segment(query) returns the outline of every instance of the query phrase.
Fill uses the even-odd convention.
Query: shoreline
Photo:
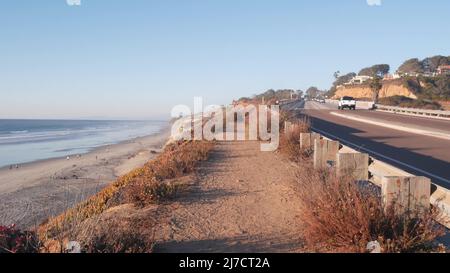
[[[156,136],[160,134],[164,133],[168,130],[170,130],[170,121],[166,121],[166,125],[162,126],[159,130],[148,135],[122,140],[114,143],[108,144],[101,144],[101,145],[89,148],[86,152],[69,154],[65,156],[60,156],[45,158],[29,161],[19,163],[7,164],[0,167],[0,172],[4,170],[10,170],[10,166],[14,166],[18,165],[20,167],[24,167],[33,164],[54,160],[61,159],[65,159],[68,157],[72,158],[80,155],[82,156],[96,151],[106,147],[122,144],[126,144],[135,141],[153,136]]]
[[[117,143],[96,147],[87,153],[71,155],[69,160],[63,157],[44,159],[21,164],[19,169],[11,169],[7,166],[0,168],[0,218],[0,225],[9,225],[14,224],[21,228],[28,228],[38,225],[49,217],[60,213],[78,203],[83,201],[99,191],[122,175],[142,166],[157,155],[169,140],[170,134],[170,122],[157,132],[147,136],[130,139]]]

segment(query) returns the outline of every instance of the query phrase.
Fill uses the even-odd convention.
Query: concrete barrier
[[[438,110],[431,110],[412,108],[399,107],[376,104],[374,102],[362,101],[356,101],[356,109],[376,109],[376,111],[390,112],[395,113],[406,115],[415,116],[426,117],[438,119],[442,119],[449,120],[450,118],[450,111]],[[325,101],[330,104],[338,105],[339,101],[329,99]]]
[[[405,115],[416,116],[432,118],[449,120],[450,118],[450,111],[436,110],[429,110],[412,108],[408,108],[389,106],[377,104],[376,106],[376,110],[379,111],[389,112],[401,114]]]
[[[365,181],[369,180],[369,174],[368,170],[369,162],[369,155],[361,153],[338,153],[336,163],[336,172],[338,176],[345,176],[349,175],[353,176],[356,180]]]
[[[329,163],[334,163],[336,160],[336,156],[339,151],[339,146],[340,146],[339,142],[323,139],[315,139],[314,142],[314,168],[317,169],[322,169],[327,167]]]
[[[442,213],[442,219],[440,219],[441,223],[445,225],[448,228],[450,228],[450,190],[434,184],[432,182],[431,187],[431,189],[430,204],[438,208]]]
[[[394,206],[394,210],[400,214],[405,213],[419,213],[428,210],[430,206],[430,198],[431,180],[425,177],[382,177],[382,197],[386,210]]]
[[[387,206],[397,203],[399,207],[395,209],[400,213],[406,210],[410,212],[418,212],[429,207],[430,205],[439,208],[443,216],[438,219],[439,223],[450,229],[450,190],[432,183],[430,179],[426,177],[417,177],[405,171],[371,157],[367,154],[361,153],[347,146],[343,146],[336,155],[336,171],[337,175],[352,175],[358,180],[371,182],[381,188],[383,202]],[[319,151],[323,147],[325,142],[317,142],[317,155],[323,154],[323,150]],[[300,138],[306,139],[310,139],[313,134],[301,134]],[[325,140],[332,141],[331,139],[316,134],[320,138]]]
[[[285,106],[290,104],[295,103],[299,101],[299,99],[287,99],[285,100],[280,100],[279,103],[280,106]]]
[[[316,140],[321,139],[321,138],[320,134],[314,133],[300,133],[300,148],[303,149],[310,149],[314,148],[315,139]]]
[[[290,133],[291,131],[292,133],[293,127],[292,122],[286,121],[285,120],[284,127],[284,134],[286,135]]]

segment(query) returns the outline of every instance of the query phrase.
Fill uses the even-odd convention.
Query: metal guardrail
[[[391,106],[376,104],[376,109],[378,110],[391,112],[419,116],[423,116],[437,118],[450,119],[450,111],[436,110],[431,110],[412,108],[407,108]]]
[[[287,100],[281,100],[279,101],[279,105],[282,106],[297,102],[300,100],[298,99],[294,99],[290,100],[291,99]]]
[[[382,181],[383,177],[413,177],[416,176],[396,167],[372,157],[369,157],[371,162],[368,167],[369,175],[369,181],[378,187],[382,187]],[[430,204],[434,206],[438,206],[444,216],[444,221],[440,223],[450,229],[450,190],[435,184],[431,182],[430,195]],[[339,151],[339,153],[362,153],[347,146],[343,145],[343,147]],[[332,139],[323,136],[321,137],[328,140],[332,140]]]
[[[390,106],[379,104],[375,104],[372,102],[357,101],[357,108],[361,109],[373,109],[375,105],[375,110],[380,111],[390,112],[402,114],[407,115],[427,117],[431,118],[446,119],[450,119],[450,111],[438,110],[430,110],[414,108],[408,108],[402,107]],[[337,105],[339,101],[329,99],[325,101],[328,103]]]
[[[400,178],[405,177],[416,177],[414,175],[368,155],[370,163],[366,167],[366,177],[369,177],[368,181],[381,188],[383,184],[383,179],[391,177],[396,177]],[[341,148],[336,150],[323,151],[318,152],[314,150],[315,156],[315,162],[317,157],[323,157],[328,152],[332,151],[333,155],[332,154],[334,164],[335,164],[339,154],[364,154],[359,151],[349,146],[357,146],[332,136],[328,133],[313,129],[316,132],[312,134],[301,134],[310,136],[305,139],[300,135],[300,145],[301,147],[305,146],[314,147],[318,139],[324,139],[332,142],[337,141],[341,144]],[[432,183],[430,184],[429,201],[430,205],[437,206],[441,211],[444,219],[439,219],[441,224],[450,229],[450,190]],[[294,124],[287,122],[284,128],[294,128]],[[305,140],[305,143],[301,143]]]

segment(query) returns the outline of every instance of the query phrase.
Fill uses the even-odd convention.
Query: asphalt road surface
[[[364,110],[348,111],[339,111],[335,105],[312,102],[299,102],[294,105],[290,105],[291,108],[309,116],[313,130],[325,136],[339,141],[343,144],[369,154],[373,157],[416,175],[429,177],[435,183],[450,189],[450,140],[393,129],[352,120],[331,114],[334,112],[341,114],[355,116],[359,118],[374,120],[391,125],[396,124],[404,127],[417,128],[423,130],[434,131],[450,135],[450,121],[401,115],[388,113]]]

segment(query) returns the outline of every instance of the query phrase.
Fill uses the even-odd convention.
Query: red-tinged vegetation
[[[37,238],[35,233],[26,231],[21,231],[13,226],[0,226],[0,254],[9,253],[35,253],[39,251],[39,246]]]
[[[64,252],[64,243],[74,238],[69,238],[71,233],[85,221],[95,218],[111,208],[122,204],[131,203],[141,208],[149,205],[172,199],[184,185],[166,181],[188,175],[193,172],[199,162],[207,159],[208,155],[214,144],[210,142],[200,141],[180,141],[180,142],[168,145],[158,157],[139,168],[121,177],[115,182],[84,202],[56,217],[50,219],[41,225],[38,233],[45,246],[43,252]],[[137,239],[131,230],[120,230],[122,241],[118,240],[115,246],[105,245],[104,241],[112,242],[112,239],[103,234],[97,234],[88,240],[94,245],[99,244],[106,253],[115,250],[132,249],[131,244],[125,243]],[[91,251],[96,247],[90,247]],[[152,244],[146,241],[147,245]],[[141,248],[137,247],[136,251]]]

